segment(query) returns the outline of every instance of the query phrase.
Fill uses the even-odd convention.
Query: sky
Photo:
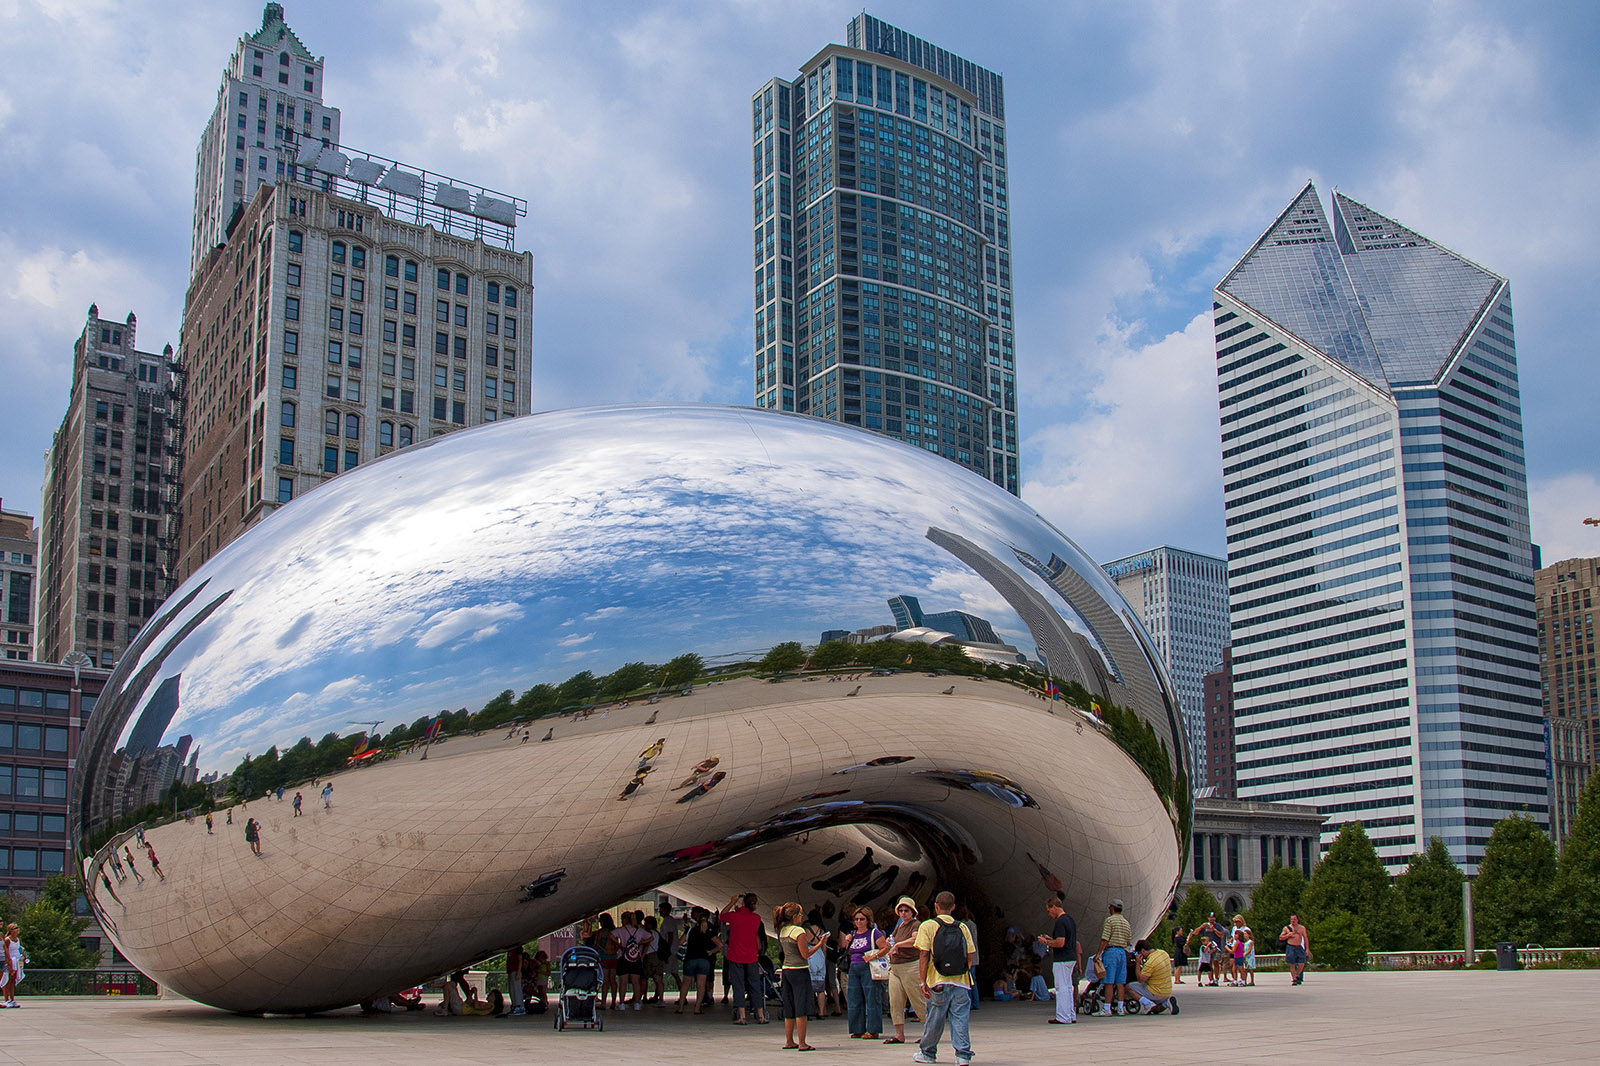
[[[1534,535],[1548,561],[1600,553],[1600,473],[1595,447],[1600,325],[1600,5],[1418,2],[955,3],[885,0],[869,12],[1004,75],[1006,84],[1024,500],[1101,561],[1162,544],[1224,554],[1210,291],[1310,178],[1326,198],[1336,188],[1512,281]],[[669,3],[412,0],[288,3],[287,21],[314,54],[326,57],[324,101],[341,109],[345,143],[528,199],[517,246],[535,254],[534,410],[620,401],[752,402],[748,96],[772,76],[791,76],[861,9],[846,2],[723,0]],[[237,38],[259,26],[262,4],[222,0],[0,0],[0,496],[7,509],[38,514],[42,459],[68,402],[72,346],[92,301],[106,318],[138,314],[140,349],[176,344],[187,275],[195,148]]]

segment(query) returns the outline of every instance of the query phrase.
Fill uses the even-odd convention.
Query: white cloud
[[[498,602],[437,612],[423,623],[424,630],[417,640],[417,646],[423,649],[432,648],[461,639],[470,642],[483,639],[498,633],[500,624],[521,618],[525,612],[520,605],[510,602]]]
[[[1588,471],[1535,480],[1530,484],[1530,505],[1533,541],[1540,545],[1543,562],[1547,565],[1571,558],[1600,556],[1600,526],[1583,525],[1584,518],[1600,518],[1600,480],[1593,471]]]
[[[1028,437],[1027,449],[1036,459],[1024,489],[1022,497],[1098,559],[1152,546],[1141,541],[1162,528],[1181,546],[1218,540],[1220,529],[1177,529],[1175,519],[1199,513],[1220,517],[1220,460],[1210,314],[1197,314],[1184,330],[1143,345],[1131,343],[1124,328],[1109,323],[1092,362],[1102,369],[1078,388],[1088,411],[1076,420],[1043,427]]]
[[[563,638],[557,642],[557,647],[572,647],[587,643],[594,639],[595,634],[593,632],[584,634],[573,634]]]

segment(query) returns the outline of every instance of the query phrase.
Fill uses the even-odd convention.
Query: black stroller
[[[559,977],[562,989],[556,1004],[554,1027],[558,1032],[571,1024],[603,1031],[603,1015],[599,1007],[599,996],[602,983],[602,972],[599,953],[595,949],[585,946],[575,946],[562,953],[559,966]]]

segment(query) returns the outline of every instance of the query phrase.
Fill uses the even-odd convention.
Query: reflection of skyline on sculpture
[[[237,707],[212,737],[194,726],[205,770],[227,770],[246,754],[286,740],[271,729],[285,714],[305,722],[308,734],[341,730],[356,716],[383,719],[389,726],[588,669],[601,675],[628,660],[662,662],[691,649],[705,655],[769,647],[783,640],[812,641],[839,616],[883,617],[885,599],[912,590],[939,590],[938,604],[982,616],[1031,659],[1037,652],[1028,628],[984,580],[921,535],[965,510],[990,515],[997,547],[1038,535],[985,504],[986,486],[963,484],[938,500],[905,491],[927,459],[913,448],[860,447],[858,432],[727,409],[677,407],[668,419],[646,407],[538,415],[540,458],[531,464],[516,444],[521,423],[475,431],[476,446],[439,441],[426,461],[392,475],[382,462],[354,474],[371,486],[332,499],[315,494],[292,505],[300,514],[292,536],[265,522],[248,552],[224,551],[197,575],[236,592],[225,618],[207,623],[162,667],[161,676],[185,672],[184,702],[170,728],[185,731],[196,708]],[[625,498],[593,499],[584,488],[612,480],[619,464],[644,466]],[[842,505],[812,512],[802,506],[812,469],[826,477]],[[445,684],[419,663],[443,650],[457,670]],[[296,575],[292,595],[254,596],[258,583],[280,581],[284,570]],[[732,496],[721,485],[761,484],[761,496]],[[820,590],[795,575],[828,575]],[[697,531],[693,544],[674,537],[688,525]],[[508,501],[484,515],[482,499]]]
[[[1037,906],[1041,886],[1083,910],[1117,895],[1153,924],[1164,911],[1187,844],[1184,755],[1162,679],[1106,579],[1070,542],[1009,494],[942,459],[868,433],[792,415],[713,407],[634,407],[550,414],[463,432],[360,469],[287,506],[214,557],[140,633],[85,728],[70,811],[91,905],[125,955],[184,994],[232,1010],[318,1010],[412,985],[660,886],[692,903],[720,903],[737,887],[780,899],[809,891],[870,905],[947,886],[972,902],[990,935]],[[121,769],[140,758],[165,759],[183,739],[201,758],[185,778],[233,771],[226,789],[184,793],[183,804],[220,800],[255,836],[184,820]],[[834,646],[807,671],[804,650],[829,623],[891,617],[910,597],[973,634],[1016,641],[947,646],[944,633],[917,626],[885,644]],[[112,887],[105,875],[111,849],[144,837],[160,850],[169,878]],[[359,733],[406,724],[372,759],[351,760]],[[1041,661],[1063,676],[1064,701],[1048,699]],[[438,710],[482,706],[433,735]],[[598,706],[593,675],[611,675]],[[761,659],[757,668],[706,669]],[[643,665],[677,661],[668,675]]]

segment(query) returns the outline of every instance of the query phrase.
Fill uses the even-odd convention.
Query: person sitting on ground
[[[1146,1013],[1151,1015],[1160,1014],[1170,1008],[1174,1016],[1179,1013],[1178,1003],[1172,992],[1172,961],[1170,955],[1163,950],[1152,947],[1148,940],[1140,940],[1135,946],[1136,970],[1137,980],[1128,983],[1127,994],[1130,1000],[1137,999]]]
[[[531,960],[525,960],[524,971],[530,986],[525,994],[532,997],[527,1002],[537,1002],[540,1012],[547,1008],[550,977],[552,968],[548,952],[539,949]]]
[[[1007,966],[993,982],[992,991],[992,998],[996,1001],[1009,1001],[1023,998],[1017,986],[1018,970],[1013,966]]]
[[[467,980],[467,970],[461,969],[451,975],[445,986],[445,1001],[438,1012],[452,1016],[488,1016],[501,1014],[504,1009],[504,998],[500,990],[491,990],[487,1002],[480,998],[477,989]]]
[[[1029,969],[1028,991],[1021,998],[1029,1000],[1044,1002],[1052,1000],[1053,993],[1041,969],[1036,965]]]

